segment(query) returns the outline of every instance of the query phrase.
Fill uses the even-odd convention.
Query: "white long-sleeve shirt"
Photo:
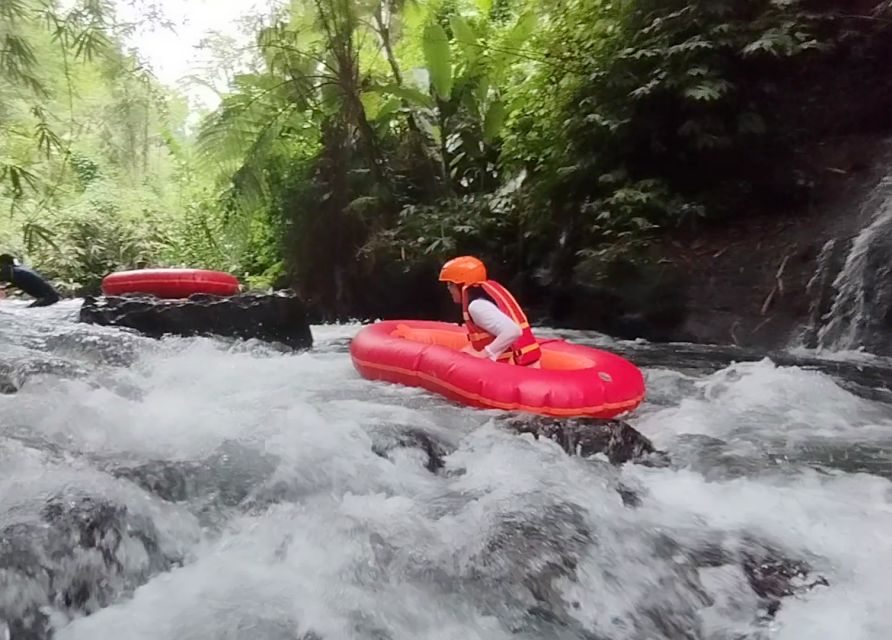
[[[474,324],[493,335],[495,339],[483,349],[491,360],[495,360],[521,336],[522,330],[511,318],[500,310],[494,303],[481,297],[470,302],[468,306],[468,312]]]

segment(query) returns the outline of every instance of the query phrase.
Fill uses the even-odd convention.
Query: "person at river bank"
[[[7,282],[35,299],[29,307],[38,307],[49,306],[59,301],[61,297],[55,289],[38,273],[34,270],[17,264],[14,257],[9,254],[1,254],[0,259],[0,282]]]
[[[488,279],[486,268],[482,261],[472,256],[459,256],[445,263],[440,271],[439,280],[445,282],[454,302],[461,305],[470,344],[462,350],[473,356],[516,365],[538,367],[541,354],[539,344],[532,332],[525,314],[516,300],[508,290],[496,281]]]

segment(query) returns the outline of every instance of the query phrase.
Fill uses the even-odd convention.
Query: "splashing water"
[[[499,413],[465,409],[423,391],[364,381],[353,370],[346,347],[359,326],[314,327],[314,351],[288,354],[261,344],[202,339],[148,340],[123,331],[75,324],[76,302],[33,310],[8,302],[0,305],[0,370],[19,391],[0,396],[0,637],[77,639],[485,639],[883,639],[892,637],[892,505],[892,407],[852,395],[825,374],[763,360],[702,373],[663,367],[646,368],[650,400],[628,421],[671,455],[671,466],[609,465],[601,458],[570,457],[554,443],[511,433]],[[777,571],[776,559],[801,567],[801,589],[773,589],[751,577]],[[631,504],[616,490],[620,484],[637,497]]]
[[[892,355],[891,331],[892,327],[892,174],[879,182],[864,202],[862,210],[870,214],[872,222],[856,236],[843,266],[833,283],[835,294],[831,307],[817,333],[818,345],[828,349],[855,349],[863,347],[871,352]],[[829,257],[829,252],[822,252],[820,265]]]

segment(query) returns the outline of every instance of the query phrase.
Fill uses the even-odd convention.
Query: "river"
[[[674,639],[888,640],[892,634],[892,407],[865,382],[847,380],[846,370],[888,371],[888,360],[860,353],[789,352],[786,363],[762,357],[734,364],[726,352],[708,347],[615,342],[598,334],[572,333],[580,341],[617,349],[642,365],[649,398],[627,421],[672,459],[669,465],[610,465],[601,457],[570,456],[550,440],[512,433],[498,413],[462,408],[424,391],[365,381],[353,370],[347,348],[359,325],[313,326],[314,349],[296,354],[261,344],[201,338],[152,340],[119,330],[76,323],[78,300],[39,310],[5,300],[0,309],[0,403],[0,637],[75,640],[367,639],[372,640]],[[776,557],[809,566],[801,587],[771,608],[749,581],[744,567]],[[420,435],[442,453],[442,467],[417,443]],[[804,357],[826,364],[826,370],[796,363]]]

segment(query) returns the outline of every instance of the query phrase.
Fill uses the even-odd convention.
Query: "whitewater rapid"
[[[19,390],[0,396],[0,637],[78,639],[392,639],[471,640],[588,638],[603,640],[776,638],[786,640],[888,640],[892,635],[892,406],[854,395],[826,374],[764,360],[725,366],[716,371],[645,367],[649,400],[627,421],[671,456],[671,466],[608,465],[603,458],[570,457],[554,442],[513,434],[498,413],[463,408],[424,391],[365,381],[353,369],[346,348],[360,325],[313,326],[314,349],[296,354],[266,345],[204,338],[151,340],[120,330],[76,324],[76,300],[45,309],[25,309],[21,303],[0,302],[0,370]],[[776,615],[768,616],[735,558],[769,552],[806,564],[826,582],[782,599]],[[431,473],[428,453],[411,443],[410,433],[422,433],[443,451],[443,468]],[[109,528],[90,525],[88,542],[72,533],[97,509]],[[81,585],[84,603],[59,601],[60,584]],[[622,500],[619,484],[639,496],[634,507]],[[614,344],[602,336],[587,334],[593,343]]]

